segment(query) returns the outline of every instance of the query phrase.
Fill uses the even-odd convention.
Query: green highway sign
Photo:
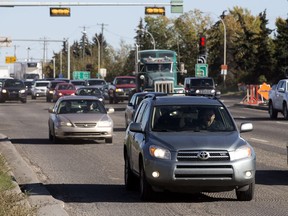
[[[90,72],[88,71],[74,71],[73,74],[73,79],[76,80],[83,80],[90,79]]]
[[[183,13],[183,0],[171,0],[171,13]]]
[[[208,77],[208,64],[196,64],[195,67],[195,77]]]

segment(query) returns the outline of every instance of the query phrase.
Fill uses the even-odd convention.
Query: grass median
[[[15,190],[15,184],[12,179],[11,175],[9,173],[9,169],[7,165],[4,157],[0,154],[0,216],[32,216],[36,215],[36,210],[35,208],[31,208],[27,203],[27,197],[24,193],[20,193]]]

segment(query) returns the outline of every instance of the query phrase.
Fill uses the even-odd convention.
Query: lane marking
[[[252,138],[250,139],[256,141],[261,142],[268,143],[269,141],[261,139],[256,138]]]
[[[279,124],[283,124],[287,125],[288,123],[288,122],[281,122],[277,121],[275,122]]]

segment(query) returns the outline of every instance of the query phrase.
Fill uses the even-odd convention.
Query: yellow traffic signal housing
[[[70,8],[50,8],[50,16],[70,16]]]
[[[145,14],[148,15],[161,15],[165,16],[165,7],[145,7]]]

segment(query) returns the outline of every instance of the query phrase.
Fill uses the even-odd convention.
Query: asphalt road
[[[288,183],[287,158],[286,151],[288,122],[280,118],[276,121],[271,121],[266,110],[251,109],[246,107],[234,106],[234,104],[239,102],[239,98],[223,97],[222,99],[239,124],[244,121],[251,121],[254,126],[254,132],[242,134],[255,148],[257,159],[256,188],[254,201],[248,202],[238,202],[234,192],[212,193],[203,193],[199,195],[165,193],[159,195],[154,202],[140,202],[137,191],[127,192],[124,188],[123,171],[124,163],[122,150],[124,134],[124,103],[109,105],[114,107],[116,111],[111,116],[115,123],[115,127],[113,144],[109,145],[102,142],[85,142],[65,143],[56,145],[49,142],[47,121],[48,117],[47,109],[53,103],[47,103],[43,100],[30,101],[26,104],[11,102],[0,105],[0,133],[7,135],[9,139],[0,136],[1,151],[6,157],[18,183],[22,190],[30,192],[29,200],[31,204],[39,206],[39,215],[131,215],[241,215],[288,215],[287,203],[288,193]]]

